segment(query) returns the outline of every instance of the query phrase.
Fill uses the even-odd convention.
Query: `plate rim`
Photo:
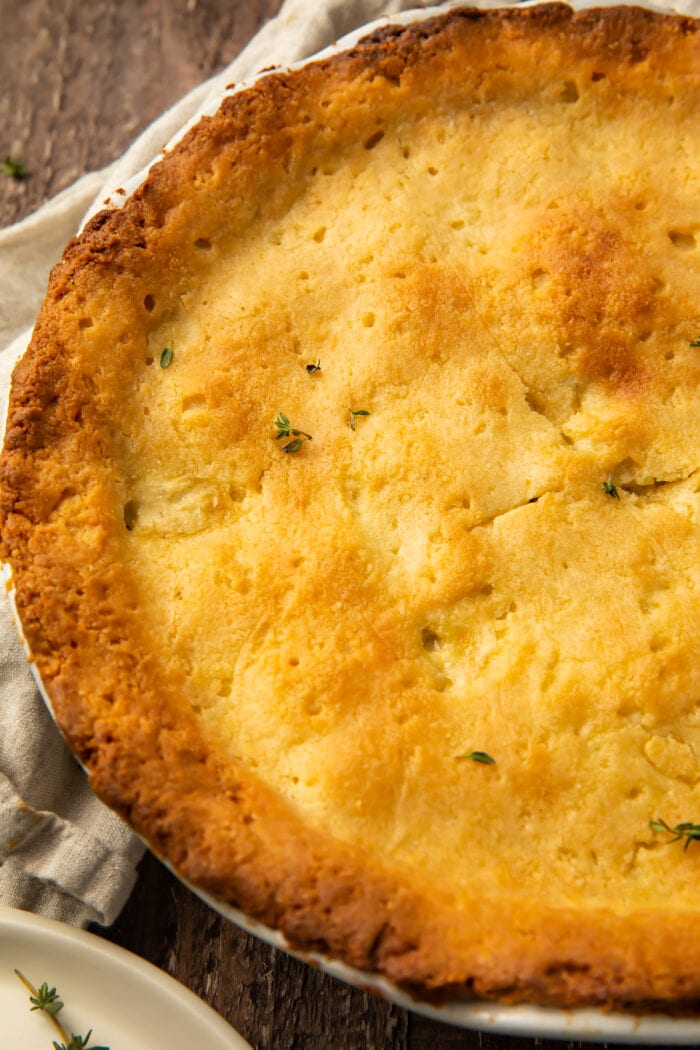
[[[77,928],[39,914],[21,909],[0,905],[0,936],[13,933],[32,942],[37,937],[50,946],[62,943],[77,949],[80,954],[102,958],[111,970],[139,977],[161,998],[192,1014],[203,1029],[202,1039],[217,1039],[216,1046],[227,1047],[231,1050],[252,1050],[250,1044],[212,1007],[187,986],[143,957],[88,930]]]

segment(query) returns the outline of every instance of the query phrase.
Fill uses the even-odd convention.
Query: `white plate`
[[[205,1047],[209,1050],[251,1050],[250,1046],[215,1012],[190,991],[146,961],[94,935],[39,916],[12,909],[0,908],[0,1018],[2,1047],[29,1050],[51,1050],[52,1040],[62,1041],[47,1016],[30,1010],[29,995],[13,971],[18,968],[36,988],[44,982],[57,989],[65,1005],[59,1016],[68,1033],[85,1035],[93,1028],[91,1043],[115,1050],[189,1050]]]

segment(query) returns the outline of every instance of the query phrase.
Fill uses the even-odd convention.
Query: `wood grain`
[[[23,181],[0,177],[0,226],[20,219],[85,172],[102,167],[120,155],[141,129],[191,88],[228,64],[263,22],[276,13],[282,0],[238,0],[122,0],[1,0],[0,17],[3,41],[0,50],[0,155],[21,159],[31,174]]]
[[[20,219],[86,171],[98,168],[120,155],[135,135],[169,104],[230,61],[264,21],[278,11],[279,0],[61,0],[0,0],[3,45],[0,49],[0,158],[8,154],[22,161],[32,174],[23,181],[0,177],[0,226]],[[189,986],[231,1022],[256,1050],[519,1050],[531,1050],[540,1040],[521,1040],[463,1031],[407,1012],[343,984],[240,931],[201,902],[153,857],[145,856],[137,887],[115,926],[99,934],[139,954]],[[571,1049],[582,1044],[548,1043],[551,1050]]]
[[[542,1045],[541,1040],[526,1040],[462,1030],[410,1013],[344,984],[244,933],[204,904],[179,882],[150,854],[143,860],[138,884],[121,916],[109,931],[95,931],[149,960],[192,989],[228,1020],[258,1050],[478,1050],[531,1050]],[[572,1050],[582,1043],[546,1042],[547,1050]]]

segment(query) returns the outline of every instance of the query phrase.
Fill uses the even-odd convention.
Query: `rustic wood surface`
[[[145,124],[194,85],[229,62],[265,20],[277,12],[279,0],[59,0],[0,0],[2,43],[0,50],[0,160],[8,154],[24,163],[31,175],[19,181],[0,176],[0,226],[19,220],[86,171],[101,167],[119,155]],[[235,1026],[256,1050],[452,1050],[457,1047],[487,1050],[529,1050],[541,1042],[461,1031],[407,1012],[345,985],[241,932],[201,902],[150,855],[142,862],[138,885],[116,925],[100,934],[153,962],[199,994]],[[582,1044],[549,1043],[553,1050]]]

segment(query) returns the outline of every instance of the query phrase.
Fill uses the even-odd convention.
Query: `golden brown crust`
[[[655,146],[660,111],[698,113],[700,53],[695,20],[628,8],[580,11],[549,4],[520,10],[458,10],[405,27],[380,28],[344,54],[260,80],[191,130],[121,209],[96,215],[55,268],[29,352],[16,369],[0,476],[1,556],[11,564],[20,619],[61,726],[99,794],[191,883],[283,932],[294,947],[323,951],[437,1001],[454,996],[696,1012],[700,1003],[700,945],[695,931],[698,858],[654,838],[643,806],[700,804],[695,754],[697,573],[698,359],[688,345],[697,335],[696,213],[672,199],[667,213],[649,216],[666,192],[645,175],[646,143],[623,137],[640,112]],[[298,229],[320,246],[330,228],[312,218],[334,194],[318,181],[352,169],[358,178],[394,138],[407,164],[427,134],[448,167],[453,113],[478,120],[485,145],[502,108],[517,125],[523,166],[546,185],[509,216],[504,250],[461,185],[442,203],[452,231],[474,228],[471,251],[487,260],[468,274],[419,237],[425,188],[441,172],[431,164],[415,200],[416,223],[400,223],[381,260],[368,247],[348,292],[324,262],[330,308],[313,319],[286,271],[298,248],[300,281],[309,281]],[[608,130],[592,172],[576,154],[556,162],[573,182],[554,191],[526,148],[537,119],[562,121],[570,106],[578,107],[582,137],[595,115]],[[253,674],[284,686],[303,713],[253,709],[252,720],[272,718],[276,756],[255,752],[257,726],[236,722],[255,688],[245,662],[260,640],[267,659]],[[500,750],[495,768],[467,769],[454,760],[456,732],[451,701]],[[272,439],[271,412],[292,409],[317,414],[313,444],[286,458]],[[224,537],[250,493],[267,500],[264,541],[251,569],[245,542]],[[452,378],[466,432],[445,452],[452,430],[432,430],[436,407],[422,393]],[[421,785],[443,805],[431,862],[423,857]],[[280,308],[245,252],[246,239],[279,265]],[[486,692],[457,680],[477,634]],[[343,295],[356,296],[363,321],[334,343],[333,312],[351,310]],[[638,177],[613,185],[620,141],[643,159]],[[208,601],[230,622],[234,687],[216,663],[227,642]],[[597,777],[619,796],[619,821],[605,827]],[[492,724],[473,713],[507,696],[523,705]],[[628,749],[651,787],[609,773]],[[393,208],[393,185],[378,183],[375,225]],[[457,801],[475,814],[457,832],[444,816]],[[156,354],[172,332],[176,366],[160,371]],[[345,413],[372,403],[372,414],[350,436]],[[337,396],[339,423],[315,408],[326,390]],[[321,348],[323,388],[300,367]],[[468,163],[486,173],[490,159],[477,137]],[[607,660],[601,677],[579,652],[590,645]],[[610,471],[622,492],[621,508],[599,487]],[[305,767],[300,724],[321,747]],[[194,614],[178,590],[188,557]],[[454,481],[462,450],[472,465],[466,489]],[[388,474],[406,511],[404,523],[383,487]],[[536,649],[530,624],[556,609]],[[450,511],[430,516],[437,489],[451,496]],[[381,332],[387,351],[362,342],[362,328]],[[618,870],[606,891],[597,852]],[[199,544],[206,511],[218,546]],[[144,507],[132,537],[123,507]],[[515,865],[545,870],[523,887]],[[671,199],[689,165],[668,171]],[[315,771],[331,804],[319,817]],[[637,629],[635,617],[645,602],[654,627]],[[209,328],[216,289],[229,296]],[[208,703],[202,681],[231,704]],[[361,298],[372,281],[382,292],[372,303]],[[177,521],[163,515],[165,497],[177,505]],[[188,470],[195,478],[184,495],[176,486]],[[191,667],[198,645],[206,668]],[[607,639],[595,634],[599,609]],[[579,575],[563,589],[570,563]],[[687,249],[685,277],[675,259]]]

